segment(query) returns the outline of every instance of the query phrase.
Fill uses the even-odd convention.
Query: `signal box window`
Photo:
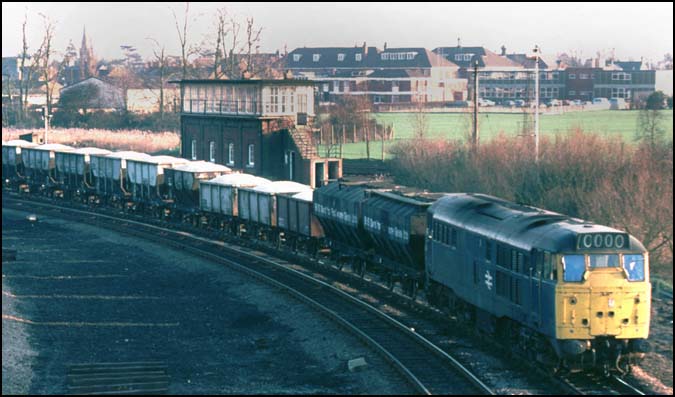
[[[228,146],[228,165],[234,165],[234,144],[232,143],[231,142]]]
[[[209,159],[211,162],[215,162],[215,142],[211,141],[209,144]]]
[[[197,160],[197,142],[196,140],[192,140],[191,143],[191,159],[193,160]]]
[[[254,144],[249,144],[248,147],[248,159],[247,166],[251,167],[255,165],[254,160]]]

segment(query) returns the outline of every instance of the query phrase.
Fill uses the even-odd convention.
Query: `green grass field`
[[[635,133],[637,126],[639,111],[605,111],[568,112],[564,114],[540,115],[540,133],[544,136],[552,136],[556,134],[564,134],[579,128],[586,132],[591,132],[609,136],[621,136],[625,142],[634,142]],[[470,114],[448,113],[428,113],[428,129],[427,138],[441,138],[457,140],[465,140],[470,127]],[[479,117],[479,132],[481,141],[489,140],[495,137],[501,132],[508,136],[516,136],[522,133],[523,115],[517,114],[481,113]],[[395,132],[395,140],[412,138],[413,134],[413,113],[377,113],[373,115],[380,124],[393,125]],[[347,158],[366,158],[366,143],[343,144],[342,157]],[[673,110],[664,110],[664,117],[663,126],[667,141],[673,141]],[[381,142],[371,142],[370,149],[370,158],[381,159]],[[385,157],[388,157],[386,147],[395,143],[388,140],[385,144]],[[325,155],[325,148],[321,148],[321,153]],[[338,155],[334,150],[331,156]]]

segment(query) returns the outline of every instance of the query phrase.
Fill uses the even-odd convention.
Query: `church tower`
[[[83,33],[82,42],[80,50],[80,79],[82,80],[96,75],[97,67],[96,62],[90,40],[87,39],[86,32],[86,27],[83,27]]]

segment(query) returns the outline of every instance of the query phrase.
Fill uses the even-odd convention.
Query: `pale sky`
[[[207,33],[213,33],[215,10],[224,6],[244,24],[246,17],[254,17],[255,25],[264,27],[261,37],[260,52],[267,52],[300,47],[349,46],[367,44],[381,49],[386,41],[389,47],[424,47],[430,50],[439,46],[455,46],[459,36],[463,46],[484,46],[496,52],[504,44],[509,52],[526,52],[539,45],[544,53],[553,54],[576,51],[583,58],[593,57],[599,49],[609,54],[614,48],[616,57],[621,60],[644,58],[656,62],[673,51],[673,3],[509,3],[450,4],[440,3],[190,3],[191,19],[188,40],[193,43],[202,41]],[[180,48],[171,9],[182,19],[186,3],[12,3],[2,2],[2,56],[17,56],[21,46],[21,25],[26,7],[28,11],[28,40],[32,51],[38,47],[43,33],[42,20],[37,13],[43,13],[56,22],[55,47],[62,54],[71,39],[79,51],[85,24],[97,58],[121,58],[120,44],[134,45],[145,59],[151,56],[151,42],[145,38],[152,37],[166,45],[168,54],[178,55]]]

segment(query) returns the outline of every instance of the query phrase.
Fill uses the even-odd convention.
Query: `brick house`
[[[364,42],[363,47],[338,47],[298,48],[290,52],[286,58],[285,68],[297,76],[317,82],[319,98],[323,102],[331,102],[343,95],[360,95],[368,97],[372,103],[440,102],[466,99],[466,82],[458,77],[458,66],[423,48],[385,48],[381,51],[375,47],[367,47]]]

